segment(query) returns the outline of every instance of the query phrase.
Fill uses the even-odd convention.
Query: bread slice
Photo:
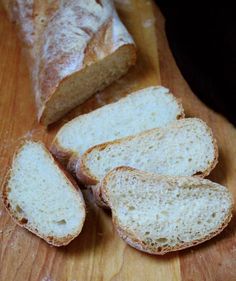
[[[12,167],[9,173],[8,181],[3,190],[3,198],[5,206],[11,216],[19,225],[24,227],[40,237],[50,244],[57,246],[67,245],[72,240],[81,233],[85,218],[85,205],[82,194],[78,188],[63,172],[55,162],[53,158],[41,143],[28,141],[21,146],[14,157]]]
[[[164,128],[154,129],[129,137],[99,145],[89,149],[82,156],[76,167],[76,174],[79,180],[88,185],[95,184],[102,180],[107,173],[114,168],[120,166],[128,166],[149,172],[165,175],[177,175],[188,176],[197,175],[202,177],[207,176],[217,163],[218,155],[218,151],[216,143],[211,130],[202,120],[195,118],[189,118],[177,121]]]
[[[65,164],[73,154],[75,160],[89,148],[95,145],[127,136],[136,134],[145,130],[157,127],[162,127],[184,116],[183,108],[181,104],[166,88],[153,86],[153,87],[146,88],[131,94],[117,102],[104,106],[90,113],[79,116],[66,124],[60,129],[55,138],[51,148],[52,153],[61,161]]]
[[[97,91],[101,90],[126,73],[131,66],[135,64],[136,60],[136,48],[133,39],[117,15],[113,1],[109,0],[89,1],[70,1],[66,0],[42,1],[3,0],[3,4],[8,13],[10,18],[17,23],[20,33],[20,38],[23,42],[25,52],[29,58],[29,64],[36,103],[38,110],[38,120],[45,125],[55,122],[73,108],[82,103]]]
[[[176,251],[196,245],[210,239],[221,232],[228,224],[232,216],[233,200],[231,195],[227,188],[211,181],[194,177],[185,177],[163,176],[143,172],[127,167],[119,167],[110,172],[104,179],[101,186],[102,193],[112,212],[112,220],[119,234],[128,244],[137,249],[152,254],[161,255],[172,251]]]

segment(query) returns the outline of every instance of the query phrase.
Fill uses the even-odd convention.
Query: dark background
[[[214,3],[214,5],[208,7],[198,2],[180,3],[176,1],[156,1],[166,19],[166,32],[170,47],[175,58],[177,64],[184,77],[195,94],[210,107],[224,115],[236,126],[235,94],[236,96],[236,9],[234,9],[232,4],[220,4]]]

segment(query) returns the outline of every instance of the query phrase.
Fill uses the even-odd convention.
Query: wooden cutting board
[[[211,180],[227,185],[236,198],[236,129],[222,117],[209,109],[195,97],[179,72],[168,46],[164,31],[164,20],[160,12],[153,2],[148,0],[118,0],[117,5],[120,16],[133,36],[138,48],[138,63],[127,75],[93,98],[47,130],[43,127],[37,124],[33,96],[30,92],[29,77],[14,25],[9,23],[1,6],[0,9],[0,163],[1,187],[4,182],[4,176],[9,168],[9,164],[16,145],[21,141],[28,138],[43,140],[48,146],[61,125],[76,115],[89,111],[97,107],[118,99],[126,94],[149,85],[161,84],[170,88],[176,96],[181,98],[187,115],[200,117],[208,123],[212,128],[218,141],[220,152],[219,164],[210,176]],[[217,237],[208,242],[193,248],[163,256],[153,256],[142,253],[128,246],[119,238],[112,225],[110,215],[95,207],[91,195],[85,192],[87,204],[87,218],[81,235],[67,247],[57,248],[51,247],[43,241],[27,231],[15,225],[0,203],[0,281],[26,281],[30,280],[45,281],[84,281],[91,280],[136,281],[140,280],[145,281],[170,281],[174,280],[191,281],[202,280],[213,281],[231,281],[236,280],[236,244],[235,237],[236,221],[235,216],[226,230]]]

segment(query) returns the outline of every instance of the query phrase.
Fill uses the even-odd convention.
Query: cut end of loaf
[[[81,232],[85,218],[85,207],[83,198],[81,193],[72,183],[55,163],[53,158],[41,143],[31,142],[26,142],[19,150],[14,158],[8,181],[3,192],[3,196],[5,205],[10,214],[19,225],[23,226],[43,239],[47,242],[56,246],[66,245],[72,240]]]
[[[103,89],[122,76],[127,73],[128,69],[136,63],[136,50],[134,44],[128,44],[119,48],[113,53],[101,60],[96,62],[73,74],[63,79],[57,89],[46,103],[43,110],[40,112],[39,120],[43,125],[48,125],[57,121],[58,120],[72,109],[85,101],[95,93]]]
[[[105,197],[112,211],[113,220],[121,237],[130,245],[142,251],[154,254],[165,254],[166,252],[180,250],[203,242],[211,238],[221,232],[227,225],[231,219],[233,203],[231,194],[225,187],[207,180],[190,177],[177,177],[159,176],[142,172],[126,167],[121,167],[115,169],[106,176],[102,183],[102,193]]]

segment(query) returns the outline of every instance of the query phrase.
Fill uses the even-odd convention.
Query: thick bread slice
[[[8,181],[3,190],[3,198],[5,206],[12,217],[19,225],[24,227],[45,240],[47,242],[55,246],[67,245],[72,240],[81,233],[85,218],[85,205],[82,194],[78,188],[63,172],[55,162],[53,158],[41,143],[35,142],[26,142],[17,152],[13,160],[12,168],[9,173]]]
[[[36,103],[38,110],[38,120],[46,125],[53,123],[74,107],[82,103],[97,91],[101,90],[126,73],[131,66],[135,64],[136,60],[136,50],[134,42],[131,36],[119,18],[114,7],[113,1],[109,0],[46,0],[42,1],[8,0],[2,0],[3,4],[11,19],[17,23],[20,32],[20,36],[29,59],[29,64]]]
[[[216,143],[211,130],[202,120],[195,118],[189,118],[177,121],[164,128],[154,129],[141,133],[137,135],[95,146],[86,151],[81,158],[76,167],[76,173],[79,180],[88,185],[97,184],[112,169],[119,166],[128,166],[149,172],[166,175],[175,175],[188,176],[197,175],[203,177],[209,174],[211,170],[215,167],[218,157],[218,151]]]
[[[232,216],[233,200],[231,195],[227,188],[223,186],[204,179],[193,177],[176,177],[155,175],[143,172],[127,167],[119,167],[110,172],[104,179],[101,186],[102,193],[112,212],[112,220],[119,234],[128,244],[137,249],[152,254],[164,254],[171,251],[175,251],[196,245],[210,239],[221,232],[228,224]]]
[[[104,106],[90,113],[82,115],[65,124],[59,131],[54,140],[51,150],[54,155],[65,164],[72,155],[77,158],[89,148],[95,145],[120,138],[139,133],[148,129],[159,127],[163,127],[177,119],[184,117],[183,107],[179,101],[164,87],[155,87],[155,86],[140,90],[123,98],[117,102]]]

